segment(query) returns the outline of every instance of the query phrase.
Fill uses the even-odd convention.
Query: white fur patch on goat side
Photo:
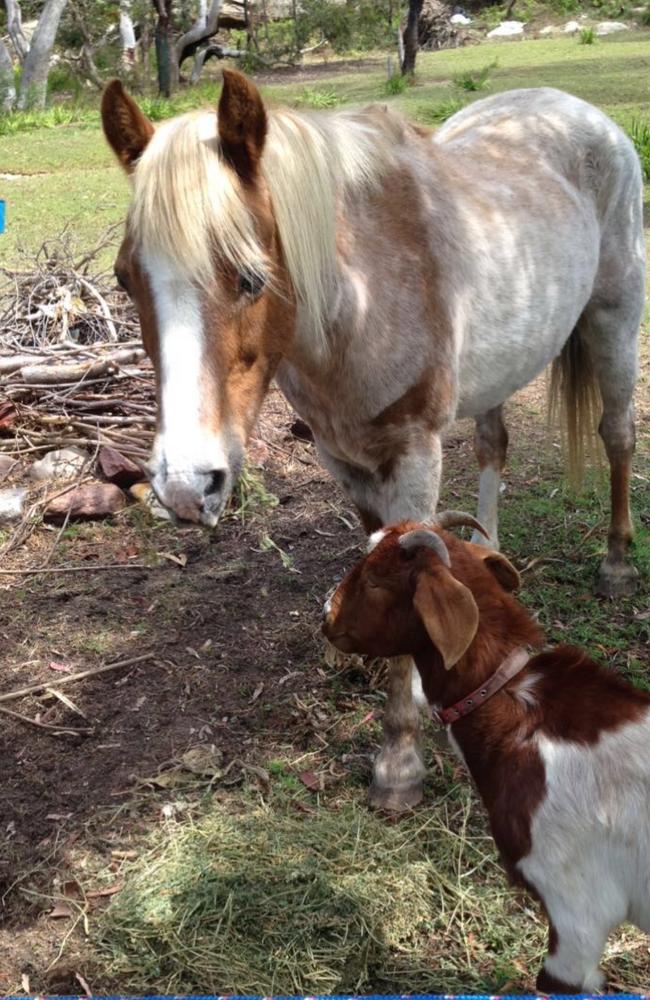
[[[585,991],[599,988],[602,981],[599,964],[607,937],[616,926],[628,920],[650,933],[650,716],[648,711],[642,720],[602,734],[596,743],[589,745],[537,735],[536,742],[546,773],[546,792],[531,821],[531,852],[517,864],[525,878],[539,893],[558,935],[558,949],[544,961],[547,971],[561,981],[579,986]]]

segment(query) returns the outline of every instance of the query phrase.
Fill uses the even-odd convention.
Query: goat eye
[[[265,279],[261,274],[254,272],[244,272],[239,275],[239,289],[240,293],[255,298],[259,296],[265,287]]]

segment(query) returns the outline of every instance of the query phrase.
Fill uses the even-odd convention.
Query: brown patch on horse
[[[154,133],[154,127],[125,90],[121,82],[116,79],[109,82],[104,89],[101,102],[101,114],[104,133],[109,144],[126,172],[131,173]]]
[[[244,184],[252,184],[257,178],[267,132],[267,117],[260,93],[252,82],[243,74],[235,70],[223,69],[223,84],[218,107],[218,132],[223,154],[228,163],[233,167]]]

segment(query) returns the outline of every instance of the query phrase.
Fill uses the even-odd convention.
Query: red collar
[[[472,712],[487,701],[526,666],[530,658],[529,652],[522,647],[517,647],[500,665],[495,672],[485,683],[465,697],[448,708],[433,711],[433,717],[444,725],[450,725]]]

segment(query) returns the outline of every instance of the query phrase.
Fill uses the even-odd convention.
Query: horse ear
[[[102,96],[101,107],[102,124],[106,138],[126,172],[131,173],[137,161],[143,152],[154,132],[154,128],[152,124],[125,90],[119,80],[112,80],[105,88]]]
[[[478,607],[470,590],[445,569],[433,574],[426,571],[421,572],[417,581],[414,597],[414,605],[428,633],[431,640],[442,656],[445,669],[450,669],[460,660],[475,637],[479,621]]]
[[[251,183],[257,176],[267,131],[267,117],[260,93],[252,82],[243,74],[235,70],[223,69],[223,84],[218,107],[218,131],[224,156],[235,170],[244,183]]]
[[[521,584],[520,574],[508,559],[500,553],[485,546],[467,542],[466,544],[474,557],[481,559],[503,589],[509,593],[518,590]]]

